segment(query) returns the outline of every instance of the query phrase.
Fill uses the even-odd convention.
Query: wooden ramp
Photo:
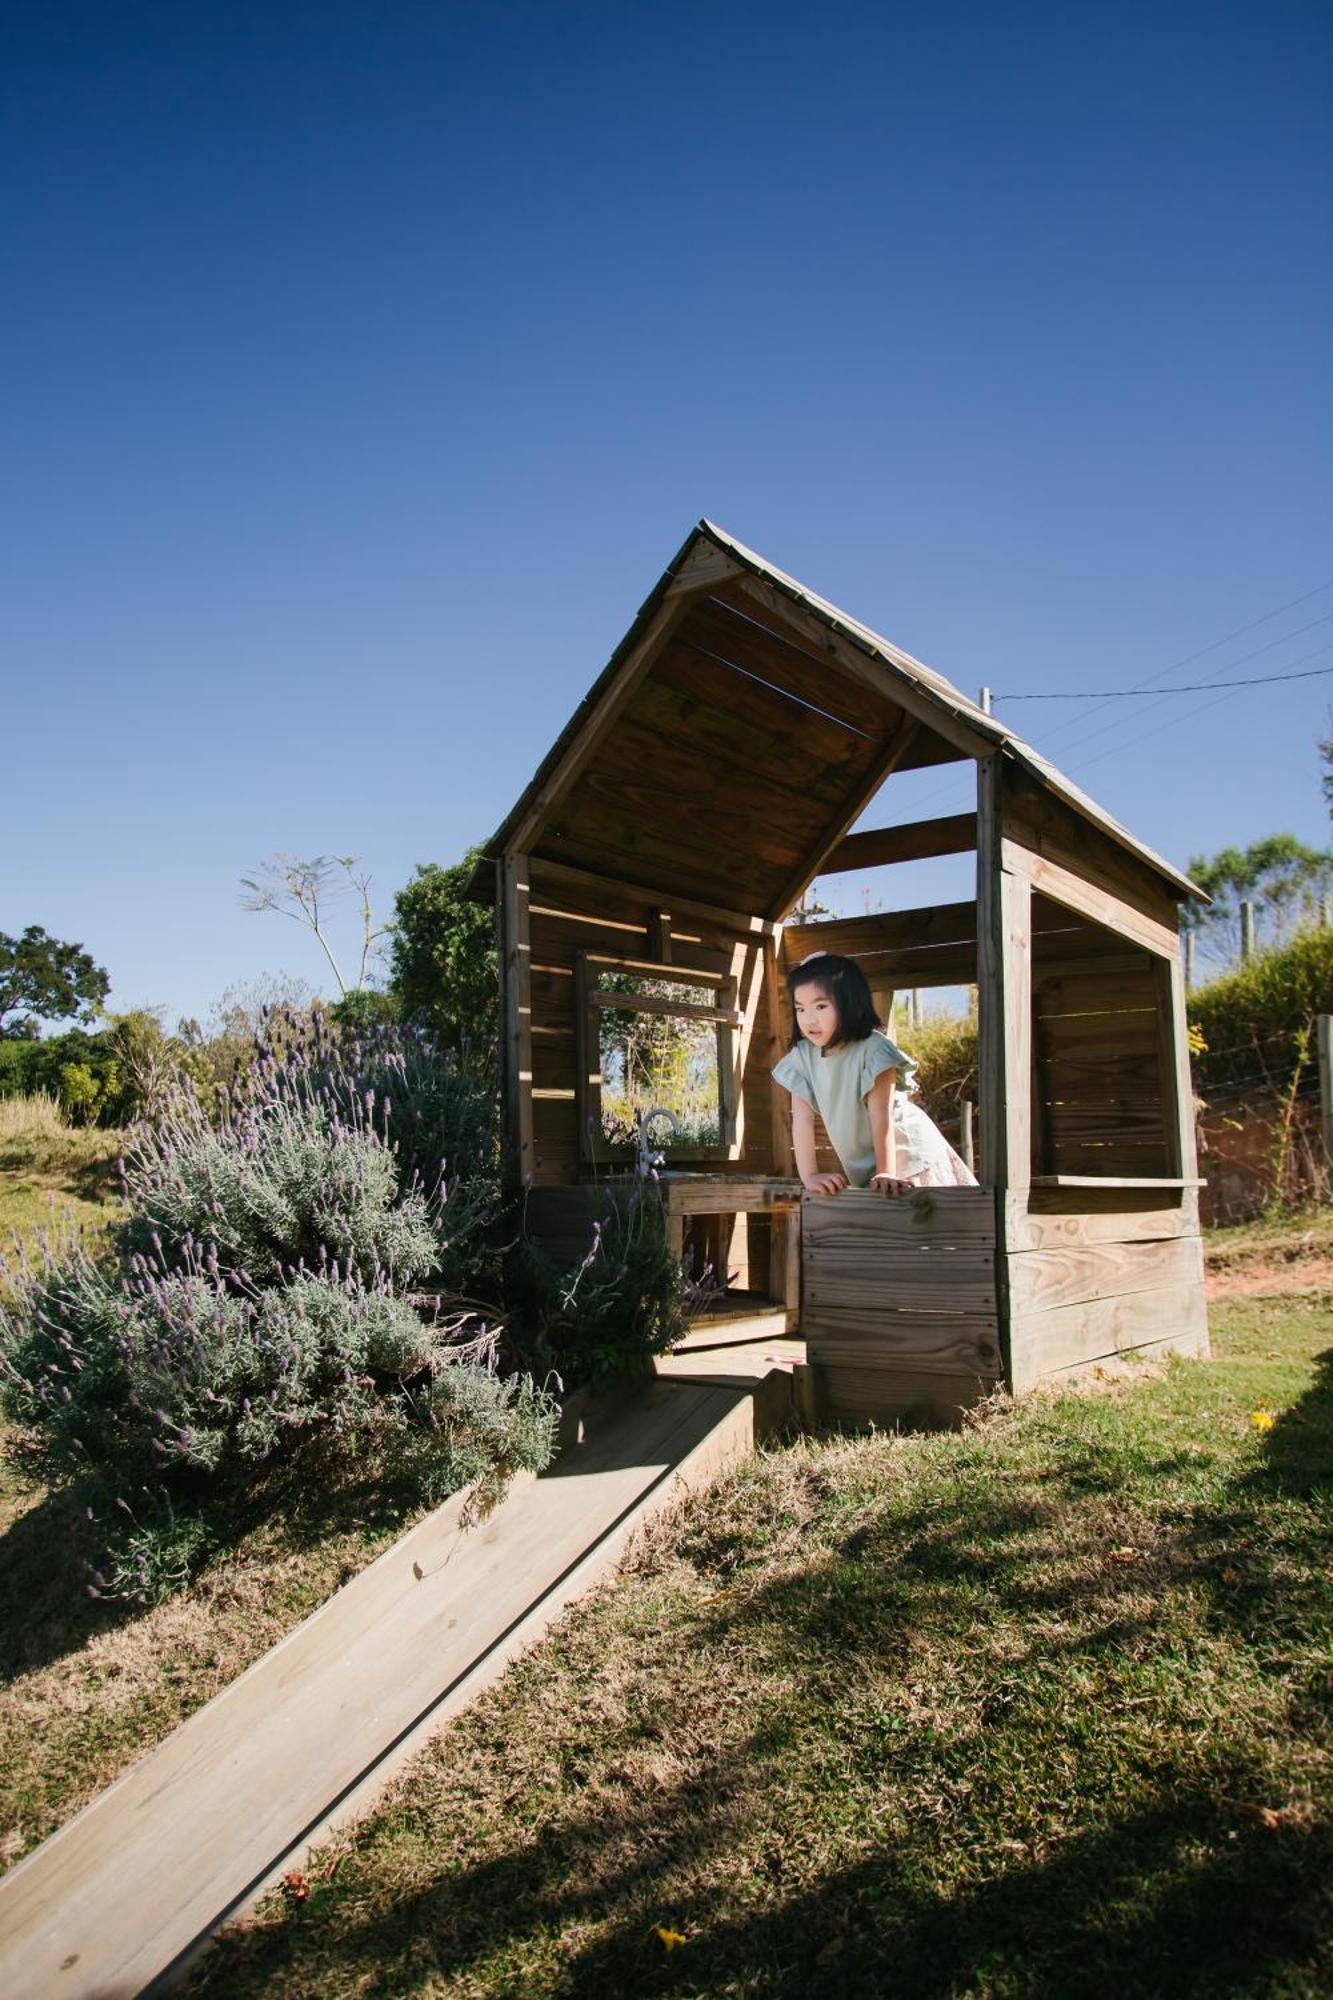
[[[685,1488],[705,1482],[790,1409],[787,1377],[753,1362],[735,1380],[653,1381],[621,1403],[587,1415],[549,1473],[521,1478],[485,1522],[466,1528],[461,1495],[428,1517],[0,1881],[0,1994],[21,2000],[123,2000],[170,1986],[219,1925],[304,1857],[312,1842],[363,1810],[432,1731],[476,1696],[576,1598],[612,1568],[635,1530]]]

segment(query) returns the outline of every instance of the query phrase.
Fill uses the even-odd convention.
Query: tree
[[[1333,736],[1320,741],[1319,748],[1322,761],[1324,765],[1324,774],[1321,781],[1324,797],[1331,819],[1333,819]],[[1333,715],[1329,719],[1333,724]]]
[[[340,999],[364,988],[372,955],[390,927],[374,925],[369,894],[370,875],[358,871],[358,857],[320,855],[308,860],[278,853],[260,867],[252,877],[242,878],[245,907],[255,911],[274,910],[309,928],[320,945],[337,982]],[[359,899],[361,923],[360,961],[356,979],[349,985],[332,948],[326,928],[330,904],[352,893]]]
[[[427,1025],[444,1047],[488,1063],[499,1036],[498,966],[493,912],[470,898],[466,892],[478,855],[473,849],[460,862],[447,868],[434,863],[419,865],[413,878],[396,896],[391,951],[390,988],[405,1017]]]
[[[1277,945],[1285,942],[1300,919],[1312,915],[1333,881],[1333,854],[1307,846],[1291,834],[1276,834],[1256,842],[1243,851],[1231,846],[1212,857],[1195,857],[1187,870],[1213,900],[1210,908],[1191,907],[1186,924],[1212,945],[1218,956],[1235,957],[1239,948],[1241,902],[1249,900],[1256,908],[1256,934]]]
[[[79,944],[64,943],[51,937],[39,926],[29,926],[17,940],[0,932],[0,1039],[36,1039],[40,1022],[72,1019],[85,1024],[97,1016],[110,988],[109,976]]]

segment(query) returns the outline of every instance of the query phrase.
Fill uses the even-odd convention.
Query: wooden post
[[[973,1119],[974,1107],[972,1100],[963,1100],[960,1107],[961,1120],[960,1139],[960,1154],[968,1168],[975,1171]]]
[[[1031,879],[1005,868],[1002,808],[1003,765],[999,752],[978,761],[978,957],[980,1114],[984,1145],[983,1163],[986,1182],[996,1188],[1026,1195],[1031,1182]]]
[[[531,957],[529,933],[529,868],[526,854],[510,854],[501,863],[501,957],[504,1004],[504,1086],[505,1136],[509,1167],[519,1186],[530,1185],[534,1165],[532,1048],[531,1025]]]
[[[1195,978],[1196,933],[1192,930],[1184,933],[1184,977],[1186,992],[1193,991]]]
[[[1321,1127],[1326,1157],[1333,1165],[1333,1015],[1321,1014],[1317,1017],[1317,1031]]]
[[[1195,1110],[1189,1063],[1188,1028],[1183,972],[1178,960],[1155,958],[1152,971],[1158,1026],[1163,1121],[1167,1143],[1168,1172],[1190,1181],[1197,1176],[1197,1144]]]
[[[987,685],[980,688],[978,705],[985,714],[989,715],[992,711],[992,691]]]
[[[1254,905],[1252,901],[1244,900],[1240,903],[1240,955],[1242,964],[1253,958],[1255,951],[1255,928]]]

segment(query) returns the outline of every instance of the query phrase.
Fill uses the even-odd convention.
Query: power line
[[[1333,673],[1333,667],[1247,678],[1231,681],[1214,681],[1181,685],[1161,691],[1156,700],[1186,692],[1210,691],[1220,688],[1240,688],[1256,686],[1269,686],[1280,683],[1324,676]],[[1017,701],[1111,699],[1135,697],[1142,692],[1138,687],[1129,689],[1086,691],[1039,692],[1018,694],[995,694],[994,700]]]
[[[1247,635],[1279,616],[1333,587],[1331,578],[1256,619],[1145,677],[1138,687],[1145,691],[1174,673],[1239,638]],[[1228,663],[1229,667],[1245,663],[1311,628],[1305,626]],[[1056,724],[1055,735],[1075,724],[1072,717],[1068,723]],[[1077,722],[1086,721],[1088,717],[1078,717]],[[1325,621],[1316,619],[1315,624]]]
[[[1124,694],[1147,691],[1159,681],[1239,638],[1243,637],[1333,587],[1332,577],[1202,647],[1148,676],[1133,690],[1118,690],[1091,698],[1104,702],[1119,698]],[[917,801],[917,810],[922,811],[943,801],[956,800],[965,801],[971,794],[962,778],[952,777],[941,785],[934,787]],[[1227,663],[1228,669],[1247,662],[1328,620],[1321,618]],[[1089,732],[1077,736],[1067,749],[1095,740],[1098,736],[1132,718],[1122,715]],[[1114,746],[1075,769],[1086,768],[1154,734],[1164,723],[1155,726],[1125,744]],[[1057,724],[1043,739],[1043,752],[1046,743],[1067,729],[1090,721],[1096,709]],[[1178,714],[1170,718],[1171,727],[1229,698],[1229,693],[1219,693],[1216,701],[1200,705],[1183,716]],[[1170,694],[1195,690],[1183,688],[1161,692],[1148,701],[1140,712],[1145,714]],[[1197,684],[1198,690],[1246,685],[1251,683],[1229,683],[1213,681]],[[1312,658],[1328,649],[1318,648],[1302,658]],[[1008,696],[1000,699],[1032,699],[1036,696]],[[1275,681],[1283,677],[1273,676],[1264,679]],[[1065,753],[1063,749],[1059,755],[1062,762]]]
[[[1235,691],[1235,685],[1223,683],[1223,691],[1217,693],[1214,700],[1199,705],[1181,715],[1164,718],[1138,734],[1070,767],[1074,771],[1083,771],[1102,761],[1144,741],[1168,727],[1176,727],[1231,698]],[[1328,651],[1332,642],[1302,657],[1308,659]],[[1166,697],[1158,696],[1159,701]]]

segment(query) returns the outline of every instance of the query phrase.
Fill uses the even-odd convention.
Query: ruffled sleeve
[[[892,1068],[898,1070],[897,1089],[907,1095],[914,1091],[916,1062],[883,1033],[876,1031],[867,1037],[862,1046],[858,1091],[863,1100],[879,1075]]]
[[[802,1059],[802,1053],[800,1047],[794,1047],[776,1064],[771,1072],[773,1079],[794,1095],[801,1097],[812,1106],[816,1106],[815,1093]]]

